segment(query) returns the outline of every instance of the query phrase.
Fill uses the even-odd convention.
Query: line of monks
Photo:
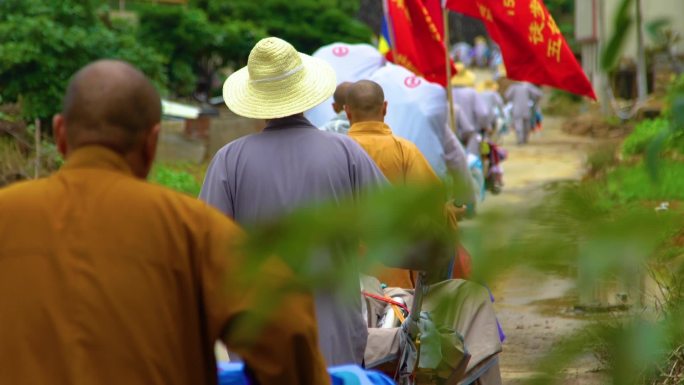
[[[245,236],[239,226],[258,225],[311,202],[328,202],[360,197],[366,189],[387,184],[440,181],[415,145],[395,136],[383,120],[387,107],[381,86],[364,80],[336,90],[350,123],[349,136],[320,131],[304,118],[303,112],[324,101],[337,89],[334,73],[326,63],[297,52],[290,44],[274,37],[261,40],[250,53],[248,65],[226,79],[223,96],[229,108],[239,115],[268,121],[263,132],[232,141],[220,150],[210,162],[199,201],[145,181],[154,160],[161,120],[160,98],[154,86],[141,72],[125,62],[106,60],[90,63],[73,76],[65,93],[62,112],[53,118],[54,139],[67,164],[49,178],[19,183],[0,190],[0,361],[0,384],[216,384],[215,341],[220,340],[244,361],[249,375],[256,384],[329,384],[326,365],[362,364],[368,331],[359,304],[324,289],[313,292],[289,292],[268,313],[254,303],[260,291],[284,288],[295,279],[285,264],[275,256],[262,263],[258,281],[246,282],[241,273],[245,260],[236,247]],[[393,269],[383,266],[372,273],[391,286],[411,287],[410,274],[400,263]],[[315,257],[322,265],[342,263],[325,250]],[[460,209],[447,204],[447,218],[455,224]],[[252,333],[254,319],[260,320],[260,333]],[[425,261],[423,268],[430,269],[434,261]]]

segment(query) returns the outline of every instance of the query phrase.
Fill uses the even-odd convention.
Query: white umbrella
[[[334,43],[320,48],[311,56],[324,60],[330,64],[336,72],[338,84],[345,82],[356,82],[356,81],[369,78],[371,74],[384,65],[385,59],[376,48],[368,44],[356,44]],[[304,114],[315,126],[320,127],[333,118],[335,115],[331,105],[333,101],[331,97],[326,101],[310,110]]]

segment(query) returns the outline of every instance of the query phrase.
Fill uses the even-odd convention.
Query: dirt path
[[[491,285],[495,296],[497,314],[507,335],[501,359],[502,376],[505,384],[519,384],[535,375],[536,364],[559,341],[580,328],[587,321],[575,315],[571,308],[575,301],[575,283],[573,277],[520,268],[506,274]],[[561,119],[547,118],[544,123],[544,131],[534,136],[528,145],[521,147],[515,145],[514,134],[504,138],[504,146],[509,153],[509,157],[505,164],[504,191],[498,196],[489,195],[481,207],[483,211],[505,207],[523,211],[544,196],[544,186],[552,182],[579,178],[582,174],[587,151],[592,143],[590,139],[568,136],[560,131]],[[604,382],[596,371],[598,364],[591,355],[578,360],[569,370],[560,375],[563,384],[600,384]]]

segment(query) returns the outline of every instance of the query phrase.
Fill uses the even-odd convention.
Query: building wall
[[[162,122],[161,132],[157,150],[157,160],[161,162],[189,162],[198,164],[210,160],[219,149],[228,143],[243,136],[260,131],[265,125],[264,121],[241,117],[234,114],[224,107],[220,107],[220,117],[211,119],[208,135],[206,139],[190,138],[185,131],[185,121],[172,121],[166,120]]]
[[[641,0],[642,4],[643,18],[643,22],[644,26],[653,21],[660,19],[666,19],[671,21],[671,28],[684,38],[684,0]],[[608,38],[614,33],[613,19],[622,0],[603,0],[605,3],[606,20],[604,21]],[[633,26],[629,32],[623,54],[626,58],[636,58],[637,47],[636,30]],[[644,31],[644,40],[647,47],[654,44],[648,33]],[[676,48],[679,53],[684,53],[684,42],[680,41]]]
[[[610,96],[608,92],[610,81],[601,69],[599,63],[602,49],[613,35],[614,29],[614,20],[622,0],[575,0],[575,22],[576,38],[581,44],[582,66],[592,83],[602,104],[603,113],[608,114]],[[670,20],[670,28],[684,38],[684,0],[641,0],[643,15],[643,25],[647,26],[650,22],[661,19]],[[636,63],[637,49],[636,26],[632,25],[625,40],[625,45],[621,53],[623,57]],[[671,50],[675,53],[684,54],[684,40]],[[644,39],[646,47],[653,45],[653,41],[644,29]],[[659,87],[656,83],[654,88],[657,92]]]

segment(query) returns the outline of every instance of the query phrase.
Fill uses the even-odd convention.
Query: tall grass
[[[14,140],[7,138],[0,138],[0,179],[1,177],[0,183],[11,175],[21,175],[27,178],[29,174],[27,173],[30,160],[29,160],[24,152],[22,152],[18,144]]]

